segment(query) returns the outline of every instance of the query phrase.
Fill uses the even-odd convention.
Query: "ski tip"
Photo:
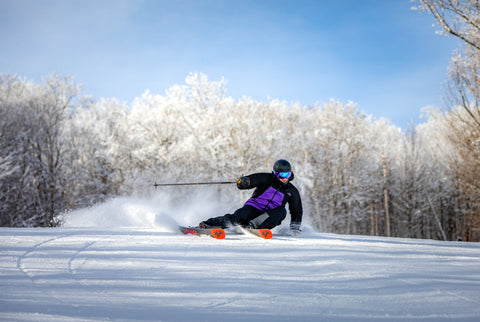
[[[250,228],[244,227],[243,230],[258,237],[260,237],[264,239],[271,239],[272,237],[272,232],[268,229],[260,229]]]
[[[268,229],[259,229],[259,232],[262,238],[267,239],[271,239],[273,235],[272,236],[272,232]]]
[[[225,231],[223,229],[219,228],[212,228],[211,231],[212,238],[213,237],[217,239],[224,239],[225,237]]]

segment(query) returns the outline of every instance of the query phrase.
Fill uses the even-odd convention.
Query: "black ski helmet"
[[[282,159],[278,159],[274,164],[273,169],[274,172],[290,172],[292,168],[291,169],[291,164],[286,160]]]

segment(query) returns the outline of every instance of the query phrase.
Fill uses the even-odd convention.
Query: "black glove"
[[[250,187],[250,178],[245,176],[240,178],[239,178],[237,182],[237,187],[240,189],[246,189]]]

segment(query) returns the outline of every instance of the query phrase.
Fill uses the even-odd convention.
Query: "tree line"
[[[475,225],[469,212],[476,201],[459,184],[455,144],[447,137],[453,119],[439,111],[431,111],[429,121],[405,132],[384,120],[374,120],[356,109],[355,104],[332,101],[322,105],[301,106],[275,100],[265,103],[245,97],[236,101],[226,96],[226,81],[209,81],[206,75],[190,74],[183,85],[172,86],[163,96],[146,92],[129,106],[114,100],[100,100],[79,96],[80,88],[70,77],[51,75],[41,85],[15,76],[2,75],[0,79],[1,149],[0,170],[1,225],[15,227],[60,225],[59,216],[66,211],[86,207],[116,196],[147,192],[155,179],[173,182],[189,180],[233,179],[246,172],[268,171],[277,158],[288,158],[294,166],[296,184],[301,190],[308,218],[317,230],[328,232],[456,240],[459,236],[466,240],[475,239]],[[218,198],[227,198],[236,206],[246,197],[234,192],[218,191]]]

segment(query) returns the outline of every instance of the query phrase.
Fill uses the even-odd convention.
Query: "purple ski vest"
[[[278,207],[282,205],[284,194],[270,186],[263,194],[255,198],[250,198],[244,205],[249,205],[254,207],[262,211],[266,211],[271,210]]]

